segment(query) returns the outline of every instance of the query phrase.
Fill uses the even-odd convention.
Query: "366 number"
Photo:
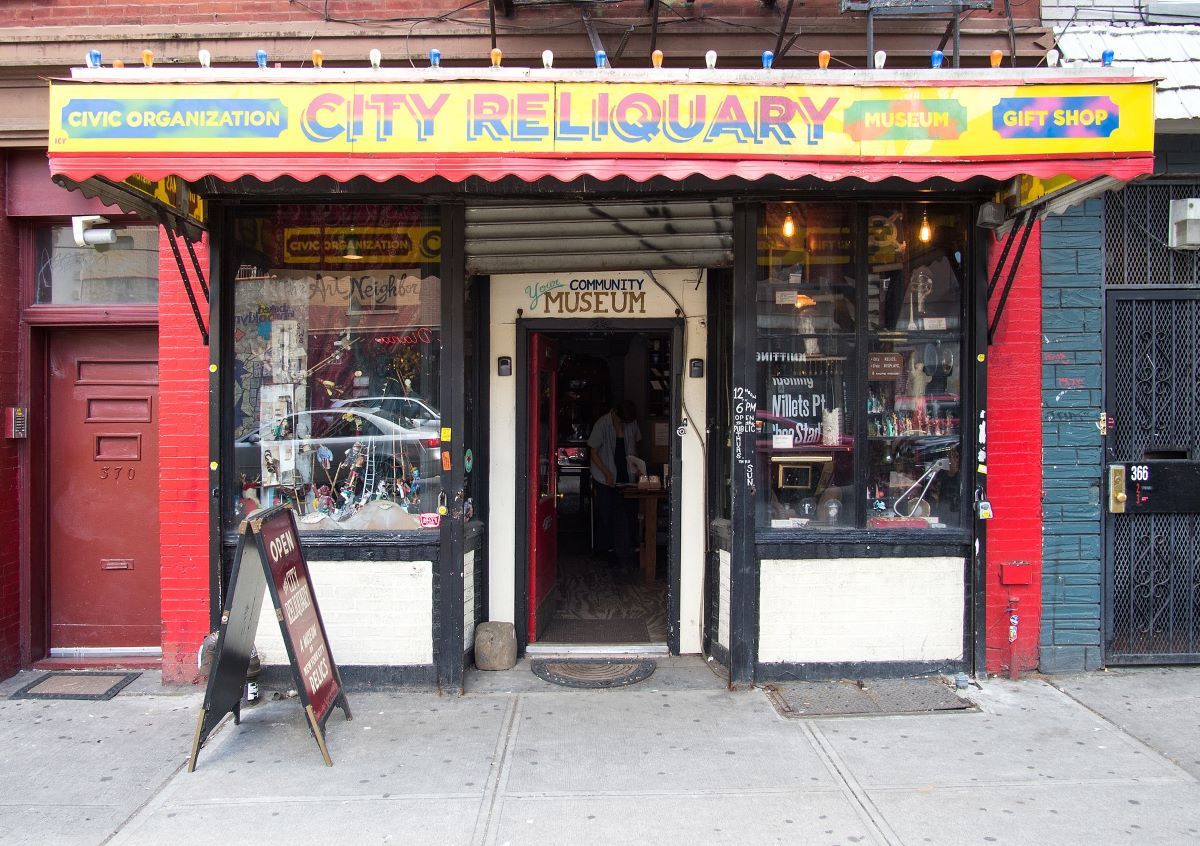
[[[100,469],[100,479],[110,479],[119,480],[123,478],[127,480],[133,480],[135,477],[135,468],[129,467],[111,467],[105,466]]]
[[[1140,482],[1149,481],[1149,467],[1145,465],[1135,465],[1130,467],[1130,477],[1131,481]]]

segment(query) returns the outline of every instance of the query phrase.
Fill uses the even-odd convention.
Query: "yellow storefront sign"
[[[50,154],[179,154],[207,152],[217,143],[223,155],[485,155],[657,157],[873,157],[954,158],[1110,155],[1151,151],[1153,138],[1153,82],[919,86],[696,84],[447,81],[443,82],[382,83],[162,84],[51,85]]]

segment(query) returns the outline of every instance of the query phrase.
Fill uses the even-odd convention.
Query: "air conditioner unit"
[[[1189,198],[1178,200],[1172,200],[1170,204],[1168,242],[1168,246],[1173,249],[1188,250],[1200,250],[1200,198]]]

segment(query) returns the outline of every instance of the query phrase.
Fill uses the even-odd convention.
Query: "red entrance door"
[[[530,434],[528,463],[529,517],[529,641],[533,642],[548,622],[553,609],[549,607],[557,577],[557,474],[556,389],[558,360],[557,343],[538,332],[531,336],[531,349],[529,383],[529,430]]]
[[[161,642],[158,482],[158,353],[156,333],[152,330],[90,331],[57,332],[50,337],[48,384],[48,539],[51,648],[102,648],[159,646]]]

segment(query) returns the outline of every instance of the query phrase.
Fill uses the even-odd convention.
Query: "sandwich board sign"
[[[258,626],[264,588],[269,591],[299,695],[312,732],[326,764],[332,766],[324,735],[324,727],[335,706],[341,707],[347,720],[353,719],[338,669],[334,661],[300,544],[293,510],[283,505],[253,512],[242,524],[204,703],[198,718],[188,769],[194,771],[199,748],[229,712],[239,724],[242,693]]]

